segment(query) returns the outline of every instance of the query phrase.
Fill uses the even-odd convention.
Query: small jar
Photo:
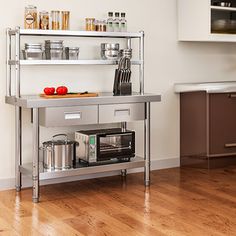
[[[96,29],[95,22],[95,18],[87,18],[85,19],[86,21],[86,31],[95,31]]]
[[[51,11],[52,25],[52,30],[59,30],[60,28],[60,11]]]
[[[70,21],[70,11],[63,11],[61,12],[62,24],[62,30],[69,30],[69,29],[70,25],[69,27]]]
[[[67,60],[78,60],[79,58],[79,47],[66,47],[65,50],[65,56]]]
[[[49,13],[47,11],[43,11],[39,13],[39,29],[46,30],[50,29],[49,28]]]
[[[37,7],[32,5],[28,5],[30,6],[25,7],[25,11],[24,24],[25,29],[38,29],[37,14]]]
[[[105,20],[97,20],[95,24],[96,26],[96,31],[102,32],[106,32],[106,24],[107,24]]]
[[[95,22],[95,30],[97,31],[101,31],[99,30],[100,28],[100,22],[101,21],[97,20]]]
[[[102,21],[101,22],[102,26],[101,27],[102,30],[100,31],[105,32],[107,31],[107,22],[108,21],[104,20]]]

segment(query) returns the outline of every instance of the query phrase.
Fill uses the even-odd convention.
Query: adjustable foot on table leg
[[[121,175],[122,177],[126,177],[127,175],[127,170],[125,169],[123,170],[121,170]]]
[[[39,202],[39,198],[32,198],[32,202],[34,203],[38,203]]]
[[[16,187],[16,192],[20,192],[21,190],[21,186],[16,186],[15,189]]]
[[[150,185],[150,180],[146,181],[145,181],[144,185],[145,183],[145,187],[149,187]]]

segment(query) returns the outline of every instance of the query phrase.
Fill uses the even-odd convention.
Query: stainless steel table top
[[[176,93],[192,92],[197,91],[204,91],[208,93],[221,93],[236,92],[236,81],[224,81],[220,82],[214,82],[196,83],[179,83],[174,85],[174,89]]]
[[[69,106],[92,105],[96,105],[115,104],[130,103],[153,102],[160,102],[161,100],[161,95],[151,94],[147,94],[141,95],[137,93],[133,93],[132,95],[128,96],[115,96],[114,97],[112,93],[99,93],[99,97],[94,97],[72,98],[66,98],[54,99],[56,98],[51,99],[43,98],[38,95],[22,95],[19,99],[14,96],[6,96],[4,101],[8,104],[19,106],[25,108],[29,108],[50,107],[64,107]]]

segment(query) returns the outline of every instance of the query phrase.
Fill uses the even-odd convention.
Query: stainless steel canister
[[[68,140],[68,138],[66,134],[57,134],[59,135],[54,135],[52,140],[43,143],[43,160],[44,168],[47,170],[59,170],[68,169],[72,168],[75,164],[76,154],[76,148],[77,142]],[[60,140],[56,140],[55,138],[63,135],[64,139]]]
[[[42,60],[43,58],[44,51],[43,48],[42,44],[38,43],[25,43],[25,47],[24,50],[22,50],[24,60]]]
[[[46,59],[49,60],[62,60],[63,58],[63,40],[45,40],[45,49]]]
[[[78,60],[79,58],[79,47],[65,47],[65,58],[68,60]]]

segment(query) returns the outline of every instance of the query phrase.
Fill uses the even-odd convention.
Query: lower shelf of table
[[[98,173],[107,172],[125,169],[131,169],[143,167],[145,166],[145,161],[143,158],[136,156],[137,157],[133,158],[128,162],[120,162],[116,163],[108,164],[93,166],[82,167],[74,169],[63,170],[57,171],[45,171],[44,172],[42,163],[40,161],[40,167],[39,165],[40,172],[39,176],[40,180],[53,179],[57,178],[61,178],[73,176],[86,175]],[[28,163],[21,166],[20,167],[20,172],[25,175],[32,175],[32,163]]]

